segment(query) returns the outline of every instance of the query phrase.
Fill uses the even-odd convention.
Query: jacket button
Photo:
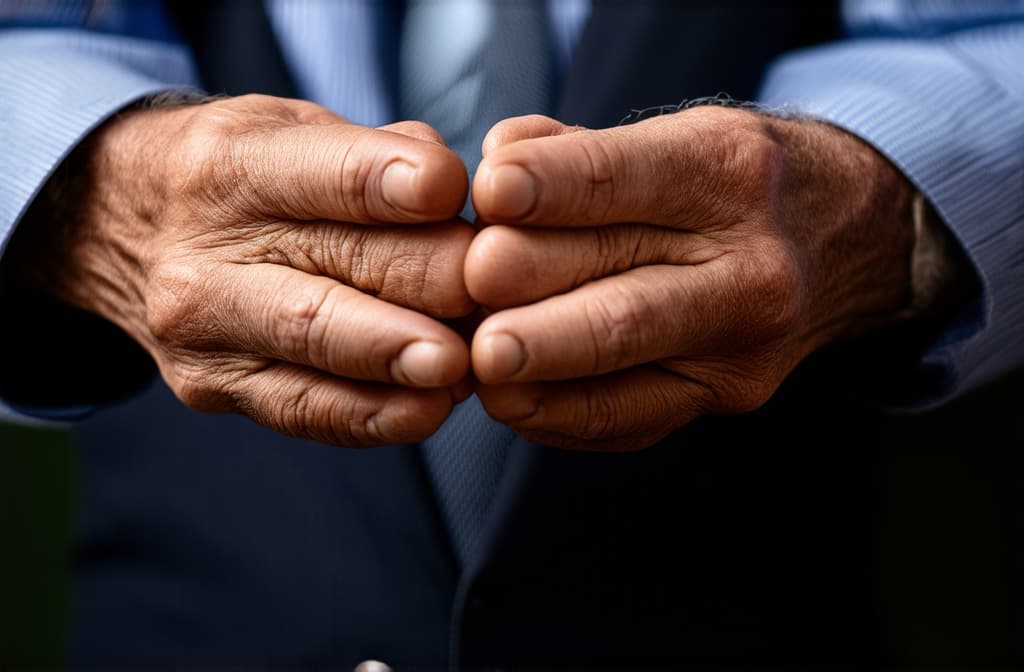
[[[366,660],[357,665],[353,672],[392,672],[392,668],[382,662],[375,660]]]

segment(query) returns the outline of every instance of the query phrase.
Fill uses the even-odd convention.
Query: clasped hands
[[[90,141],[85,197],[51,284],[58,297],[115,321],[151,353],[170,388],[191,408],[216,412],[239,412],[282,433],[350,447],[422,440],[436,431],[455,405],[475,390],[489,414],[532,440],[562,447],[623,450],[649,445],[701,415],[749,411],[764,403],[790,371],[814,349],[891,319],[908,302],[911,231],[907,218],[911,189],[895,169],[860,140],[821,123],[771,118],[750,111],[705,107],[605,130],[576,129],[539,115],[504,120],[489,132],[472,186],[460,161],[431,127],[409,121],[374,129],[353,125],[313,103],[247,95],[202,105],[131,111],[106,124]],[[470,188],[479,220],[475,226],[457,218]],[[459,334],[452,319],[480,315],[475,332]]]

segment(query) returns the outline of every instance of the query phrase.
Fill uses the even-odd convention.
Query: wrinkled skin
[[[481,383],[477,391],[488,413],[534,441],[571,448],[623,450],[643,448],[702,415],[746,412],[760,407],[801,360],[825,343],[854,335],[901,317],[910,300],[911,186],[884,158],[852,135],[821,123],[770,118],[750,111],[707,107],[601,131],[569,127],[543,116],[509,119],[493,127],[483,145],[484,157],[471,189],[483,229],[470,246],[465,273],[469,294],[491,312],[472,340],[472,366]]]
[[[538,115],[504,120],[488,133],[472,190],[480,231],[457,219],[469,187],[465,168],[431,128],[414,121],[373,129],[353,125],[314,103],[247,95],[195,106],[132,110],[105,124],[90,140],[74,220],[65,224],[61,241],[29,256],[28,273],[59,299],[113,320],[150,352],[169,386],[185,404],[201,411],[242,413],[281,433],[349,447],[419,441],[433,433],[474,386],[488,413],[530,439],[566,448],[625,450],[645,447],[702,415],[751,411],[763,404],[801,360],[823,345],[901,318],[910,300],[911,186],[886,159],[854,136],[822,123],[769,117],[749,111],[707,106],[606,130],[580,129]],[[485,317],[475,332],[447,326],[479,306]]]
[[[67,229],[65,250],[45,256],[47,289],[64,300],[113,320],[150,352],[169,386],[187,406],[207,412],[240,412],[281,433],[350,447],[420,440],[437,430],[455,403],[468,395],[469,352],[465,340],[440,320],[467,314],[474,306],[463,285],[463,260],[474,232],[470,224],[456,219],[469,190],[465,168],[431,128],[412,121],[377,129],[356,126],[312,103],[261,96],[248,96],[191,106],[133,110],[109,122],[91,138],[79,212]]]

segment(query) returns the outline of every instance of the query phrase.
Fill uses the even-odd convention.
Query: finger
[[[465,257],[465,285],[473,301],[492,308],[503,308],[525,304],[571,290],[589,281],[619,273],[634,267],[652,264],[697,264],[706,262],[721,254],[721,248],[712,237],[639,224],[619,224],[602,227],[547,229],[498,225],[483,228],[473,239]]]
[[[706,221],[729,220],[720,211],[730,212],[742,194],[745,202],[751,190],[764,184],[778,155],[762,137],[723,125],[690,123],[701,116],[688,113],[652,118],[635,124],[602,130],[578,130],[549,137],[535,137],[493,148],[480,164],[471,188],[475,210],[483,222],[557,226],[588,226],[637,221],[675,227],[695,227]]]
[[[443,146],[447,146],[446,145],[441,135],[429,125],[423,122],[412,120],[405,120],[377,127],[378,130],[387,131],[404,135]]]
[[[239,410],[259,423],[287,435],[348,447],[361,447],[394,443],[411,443],[421,441],[435,432],[450,413],[454,402],[448,390],[421,390],[348,381],[292,364],[276,363],[267,368],[245,376],[231,384],[229,394],[235,399]]]
[[[647,447],[706,412],[711,398],[708,389],[698,382],[670,373],[655,366],[644,366],[592,378],[560,382],[492,385],[478,385],[477,393],[484,407],[493,418],[508,425],[529,439],[565,448],[623,451]]]
[[[464,206],[468,185],[467,171],[457,156],[444,146],[399,133],[340,122],[334,123],[280,125],[253,132],[240,134],[221,123],[214,137],[200,137],[208,164],[216,167],[202,175],[200,187],[221,198],[226,190],[242,199],[242,205],[263,215],[309,220],[318,219],[365,223],[385,222],[412,223],[453,219]]]
[[[482,154],[485,158],[490,152],[504,145],[531,138],[556,136],[580,130],[580,127],[568,126],[547,116],[534,114],[516,117],[500,121],[491,128],[486,135],[482,144]]]
[[[330,279],[271,264],[239,266],[210,282],[206,294],[214,298],[202,310],[206,315],[189,318],[192,324],[201,324],[207,319],[217,326],[225,345],[238,351],[308,366],[346,378],[394,383],[416,387],[441,387],[457,384],[468,372],[468,352],[464,341],[448,327],[417,312],[387,303]]]
[[[738,295],[739,282],[720,280],[726,269],[708,270],[712,263],[699,266],[646,266],[593,282],[566,294],[555,296],[531,305],[500,311],[487,318],[474,335],[471,352],[473,370],[480,381],[486,383],[562,380],[597,375],[664,358],[727,348],[726,339],[746,298]]]
[[[437,224],[386,227],[342,224],[328,221],[301,223],[283,222],[276,225],[273,232],[263,225],[253,233],[259,245],[249,261],[267,262],[289,266],[311,274],[326,275],[389,302],[415,309],[436,317],[456,317],[468,314],[475,307],[466,290],[463,272],[466,253],[476,232],[466,221],[458,220]]]

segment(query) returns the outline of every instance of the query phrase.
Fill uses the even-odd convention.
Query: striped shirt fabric
[[[926,195],[967,252],[979,274],[984,290],[977,306],[944,333],[921,359],[918,377],[931,383],[916,390],[910,406],[932,407],[1024,362],[1024,112],[1024,3],[993,2],[990,16],[978,11],[984,3],[918,2],[896,7],[877,1],[846,4],[849,29],[865,31],[868,35],[783,58],[769,72],[760,98],[766,103],[787,106],[827,120],[863,138],[887,156]],[[967,27],[957,28],[955,7],[971,6],[964,16]],[[1010,20],[1012,5],[1016,8],[1016,20]]]
[[[761,101],[822,118],[862,137],[891,159],[929,198],[977,268],[984,290],[976,310],[951,326],[918,363],[922,382],[910,403],[921,408],[945,401],[1024,362],[1024,113],[1024,0],[849,0],[843,3],[844,40],[785,56],[772,66],[762,86]],[[158,0],[0,0],[0,264],[7,241],[34,197],[58,164],[85,135],[119,109],[153,92],[196,87],[198,80],[186,49],[176,42]],[[381,33],[373,29],[381,6],[376,0],[266,0],[268,14],[301,94],[360,124],[377,125],[394,120],[394,92],[388,90],[378,61]],[[564,68],[590,8],[588,0],[547,0],[557,55]],[[43,415],[0,402],[0,419],[29,423],[51,422]],[[2,328],[18,328],[4,320]]]

